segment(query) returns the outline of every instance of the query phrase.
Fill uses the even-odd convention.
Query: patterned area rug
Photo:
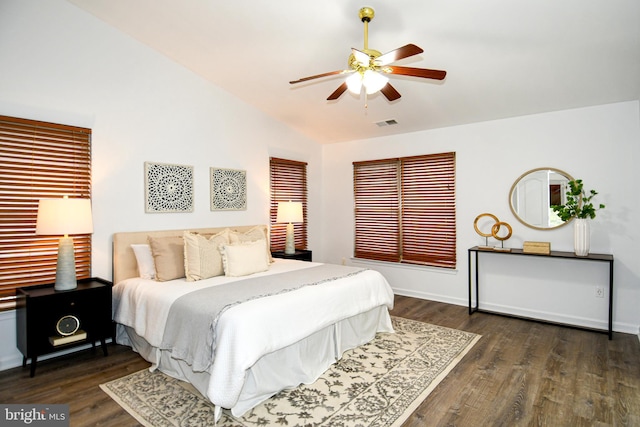
[[[369,343],[345,353],[342,359],[330,367],[316,382],[281,392],[237,419],[225,410],[217,425],[223,427],[247,427],[277,425],[296,426],[368,426],[393,427],[400,426],[481,337],[475,334],[401,318],[392,317],[395,334],[379,334]],[[149,427],[174,426],[214,426],[213,405],[188,384],[169,377],[157,371],[152,373],[147,369],[99,386],[142,424]]]

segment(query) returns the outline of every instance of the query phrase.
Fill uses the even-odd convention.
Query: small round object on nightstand
[[[80,323],[79,319],[72,315],[65,315],[59,319],[56,325],[56,329],[59,334],[63,336],[73,335],[79,329]]]

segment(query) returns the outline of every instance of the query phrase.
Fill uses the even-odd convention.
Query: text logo
[[[48,427],[69,427],[69,405],[63,404],[54,404],[50,405],[42,404],[0,404],[0,426],[25,426]]]

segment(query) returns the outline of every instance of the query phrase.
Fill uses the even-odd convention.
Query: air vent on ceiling
[[[375,124],[380,127],[393,125],[397,125],[399,123],[394,119],[388,119],[390,120],[379,121],[381,122],[376,122]]]

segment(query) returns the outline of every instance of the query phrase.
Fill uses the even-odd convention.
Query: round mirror
[[[512,185],[509,196],[510,207],[516,218],[526,226],[536,229],[544,230],[556,228],[564,225],[568,222],[562,221],[551,208],[552,205],[560,205],[565,204],[568,184],[574,178],[565,172],[552,168],[538,168],[529,171],[520,176]]]

